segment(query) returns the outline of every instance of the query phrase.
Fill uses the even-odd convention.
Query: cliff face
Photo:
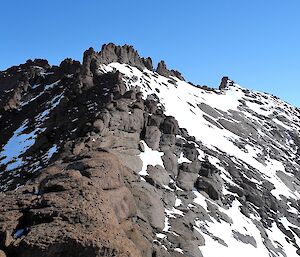
[[[29,61],[25,64],[0,72],[0,189],[0,255],[15,256],[141,256],[145,257],[194,256],[214,257],[222,254],[226,256],[298,256],[300,244],[299,201],[300,110],[273,96],[244,89],[224,76],[219,89],[211,89],[186,83],[179,72],[168,69],[162,61],[154,71],[151,58],[143,58],[130,46],[126,45],[122,47],[109,44],[103,46],[99,53],[90,48],[85,52],[82,63],[67,58],[58,66],[50,66],[46,60]]]

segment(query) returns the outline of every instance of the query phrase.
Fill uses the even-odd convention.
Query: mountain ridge
[[[221,252],[226,256],[238,256],[242,254],[266,256],[286,256],[291,257],[299,255],[299,200],[300,110],[273,96],[243,88],[224,76],[218,89],[196,86],[186,82],[179,72],[167,69],[164,62],[159,62],[157,68],[153,69],[151,58],[143,58],[129,45],[121,47],[109,44],[103,46],[100,53],[91,48],[85,51],[82,63],[67,58],[58,66],[50,66],[47,61],[38,59],[9,69],[0,73],[0,90],[4,93],[0,99],[0,169],[1,206],[0,223],[0,247],[7,256],[177,256],[214,257]]]

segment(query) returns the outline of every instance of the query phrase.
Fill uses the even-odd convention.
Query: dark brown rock
[[[79,61],[72,60],[71,58],[68,58],[61,62],[60,67],[61,71],[66,74],[70,74],[79,73],[81,68],[81,65]]]
[[[160,230],[163,230],[164,226],[164,208],[163,204],[161,200],[162,196],[161,192],[151,185],[147,183],[139,182],[141,183],[133,183],[132,188],[132,193],[136,199],[136,203],[141,212],[143,213],[153,228],[156,228]]]
[[[227,86],[228,77],[222,77],[221,83],[219,87],[220,90],[225,89]]]
[[[171,151],[165,151],[163,157],[162,155],[162,159],[164,164],[165,169],[170,173],[168,174],[172,175],[174,177],[176,177],[178,173],[178,165],[177,163],[178,159],[176,155]]]
[[[154,126],[147,126],[146,128],[145,137],[145,141],[149,147],[153,149],[153,150],[157,150],[159,147],[159,145],[161,133],[158,127]]]
[[[192,190],[196,181],[197,181],[198,175],[197,173],[193,173],[185,172],[181,170],[180,169],[177,179],[178,186],[184,190],[188,191]]]
[[[195,185],[195,186],[199,191],[203,191],[207,193],[211,199],[216,200],[218,200],[220,196],[219,195],[219,194],[216,183],[211,179],[210,179],[203,177],[199,177]]]
[[[150,70],[152,70],[152,62],[151,58],[147,58],[145,59],[140,57],[136,50],[131,46],[130,45],[118,46],[117,46],[112,43],[108,43],[110,44],[105,44],[103,45],[101,50],[98,55],[99,60],[101,63],[108,64],[114,62],[124,63],[138,68],[142,70],[142,69],[146,68]]]
[[[149,177],[154,183],[155,184],[161,186],[170,184],[169,183],[170,179],[168,174],[164,168],[158,165],[154,166],[150,165],[148,165],[147,170]]]
[[[163,76],[168,77],[173,74],[172,73],[172,72],[168,70],[166,65],[164,61],[163,60],[159,62],[156,70],[157,73]]]
[[[174,134],[162,134],[161,138],[160,139],[160,147],[161,151],[174,150],[175,145],[176,137]]]
[[[172,134],[176,135],[179,134],[179,128],[177,120],[173,117],[171,116],[167,116],[162,125],[162,129],[163,133],[168,134]]]
[[[81,165],[77,162],[80,171],[72,169],[63,172],[59,169],[55,169],[55,165],[43,174],[42,178],[38,178],[26,187],[16,191],[10,197],[9,201],[5,201],[9,195],[1,194],[0,234],[15,233],[15,237],[0,243],[2,247],[6,245],[9,254],[16,256],[44,256],[49,257],[56,256],[63,252],[69,256],[81,256],[85,255],[94,256],[141,256],[139,252],[120,225],[123,221],[128,221],[136,215],[136,208],[134,199],[130,191],[124,186],[111,190],[103,190],[102,181],[109,179],[104,173],[110,175],[123,169],[113,155],[108,153],[98,153],[97,158],[83,160]],[[89,176],[89,178],[84,175],[84,170],[98,168],[100,177]],[[39,188],[38,196],[29,197],[30,188]],[[15,207],[14,199],[21,203],[20,207],[27,210],[22,212]],[[121,180],[118,175],[115,180]],[[18,238],[22,238],[21,242]]]

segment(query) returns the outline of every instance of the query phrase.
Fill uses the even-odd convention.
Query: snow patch
[[[144,141],[141,141],[144,146],[144,152],[141,152],[139,156],[141,159],[143,163],[143,165],[141,171],[138,173],[142,176],[144,176],[149,175],[147,171],[147,169],[148,165],[154,165],[152,166],[159,165],[163,167],[164,167],[163,162],[161,158],[163,155],[163,153],[155,150],[153,150],[150,148],[148,146]]]

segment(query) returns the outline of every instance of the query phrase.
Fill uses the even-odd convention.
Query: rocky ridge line
[[[233,224],[232,219],[221,208],[231,208],[234,201],[242,202],[241,211],[246,218],[258,213],[261,220],[255,222],[271,255],[284,254],[284,250],[272,243],[265,232],[275,221],[289,243],[299,249],[296,236],[299,232],[299,222],[294,214],[287,211],[291,206],[299,211],[299,202],[292,199],[278,200],[271,194],[272,184],[260,177],[247,165],[218,150],[212,151],[187,133],[186,129],[180,128],[176,118],[166,115],[156,93],[145,98],[139,89],[127,85],[137,79],[133,76],[127,77],[119,71],[103,72],[101,65],[111,62],[123,62],[141,69],[148,63],[129,46],[119,47],[108,44],[99,54],[90,49],[85,52],[83,64],[69,59],[64,60],[59,67],[41,65],[38,59],[1,75],[10,77],[5,88],[14,88],[8,94],[12,102],[5,100],[0,113],[3,135],[1,145],[5,145],[13,131],[25,122],[28,131],[35,131],[36,125],[43,128],[37,135],[34,145],[22,153],[27,164],[11,172],[1,174],[1,186],[7,192],[1,193],[0,236],[0,248],[9,256],[148,256],[164,257],[175,256],[202,256],[199,246],[205,246],[205,234],[224,246],[226,242],[207,231],[204,224],[213,220]],[[234,120],[242,120],[238,113],[230,112],[229,122],[222,116],[215,124],[245,138],[251,133],[256,134],[247,123],[242,131],[233,125]],[[226,185],[220,175],[220,168],[210,162],[212,156],[220,160],[219,164],[229,172],[236,186]],[[162,164],[143,166],[142,155],[150,152],[162,154]],[[235,231],[234,237],[254,247],[259,243],[252,236]],[[36,167],[36,164],[53,145],[57,145],[57,152],[48,160]],[[19,69],[27,78],[27,87],[12,82]],[[42,120],[39,115],[53,104],[50,100],[60,95],[64,96]],[[218,112],[206,105],[197,106],[210,116],[221,116]],[[194,201],[200,192],[205,198],[207,209]],[[283,214],[294,225],[287,230],[280,220]],[[164,76],[172,76],[170,72],[164,73],[165,65],[161,62],[159,69]],[[226,77],[222,81],[225,91],[230,82]],[[261,187],[251,181],[251,177],[263,182]],[[299,137],[291,134],[295,142],[299,145]],[[201,152],[205,152],[206,158],[198,158]],[[222,192],[225,185],[231,194]],[[176,87],[176,81],[170,80],[170,84]],[[280,141],[282,134],[274,134]]]

